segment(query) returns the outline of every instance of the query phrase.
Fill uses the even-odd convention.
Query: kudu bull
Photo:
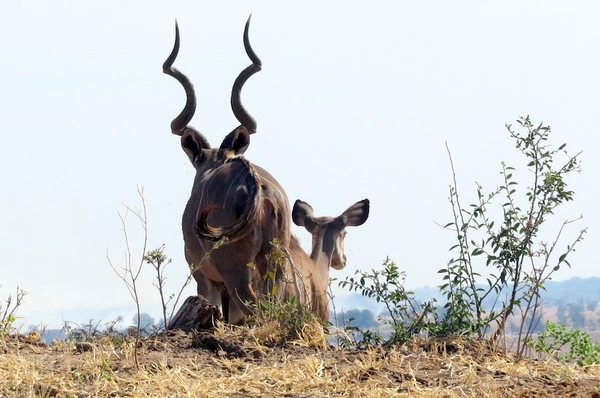
[[[231,102],[233,113],[241,124],[224,138],[220,148],[212,148],[204,136],[188,124],[195,113],[196,99],[194,88],[187,76],[172,66],[178,54],[180,41],[177,23],[173,50],[163,65],[163,72],[177,79],[185,90],[187,99],[183,110],[171,123],[172,133],[181,136],[181,145],[196,171],[191,194],[183,214],[182,223],[186,259],[197,283],[197,293],[205,297],[216,306],[221,306],[226,321],[240,325],[251,312],[247,304],[257,302],[257,294],[266,294],[270,292],[265,276],[270,266],[268,258],[273,249],[286,251],[284,264],[276,270],[274,282],[278,284],[277,299],[288,300],[295,296],[298,304],[308,303],[325,321],[329,316],[326,296],[330,265],[338,269],[346,266],[343,251],[344,226],[361,225],[368,218],[369,202],[365,200],[353,205],[337,218],[315,218],[308,203],[297,201],[291,214],[287,195],[279,183],[265,170],[249,162],[243,155],[250,142],[250,135],[256,132],[257,123],[242,105],[240,96],[243,85],[253,74],[261,70],[261,62],[253,50],[248,40],[249,18],[245,26],[243,38],[245,50],[252,63],[240,73],[233,84]],[[305,226],[313,236],[313,250],[310,257],[303,251],[295,237],[291,236],[290,223],[292,216],[296,224]]]

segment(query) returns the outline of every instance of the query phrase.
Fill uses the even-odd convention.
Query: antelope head
[[[327,268],[331,267],[338,270],[343,269],[346,265],[346,257],[344,253],[344,239],[346,234],[345,227],[350,226],[360,226],[367,220],[369,213],[369,199],[364,199],[351,206],[339,216],[335,217],[315,217],[312,207],[308,203],[298,200],[295,203],[292,212],[292,216],[293,220],[296,225],[305,227],[312,236],[312,249],[310,257],[315,263]]]
[[[231,97],[231,105],[234,115],[241,124],[225,137],[219,149],[212,149],[207,139],[197,130],[188,124],[194,116],[196,105],[196,97],[194,88],[189,78],[172,65],[179,53],[180,41],[179,28],[176,21],[175,28],[176,32],[174,46],[171,53],[163,65],[163,73],[171,76],[181,83],[186,94],[186,102],[182,111],[171,123],[171,129],[172,133],[181,137],[181,145],[192,163],[197,169],[208,161],[241,154],[248,148],[250,141],[249,135],[256,132],[257,124],[255,120],[247,111],[241,102],[241,91],[244,84],[252,75],[261,70],[262,63],[250,45],[248,35],[250,16],[245,25],[243,39],[245,50],[252,63],[239,74],[233,85]]]

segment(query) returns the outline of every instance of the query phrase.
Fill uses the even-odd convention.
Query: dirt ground
[[[45,346],[37,336],[7,337],[0,342],[0,397],[203,397],[330,397],[335,396],[368,397],[394,396],[423,397],[579,397],[600,398],[600,367],[581,368],[575,365],[559,364],[551,360],[526,360],[515,363],[510,356],[500,354],[482,345],[463,342],[413,342],[401,347],[385,348],[381,347],[365,350],[309,347],[299,341],[269,347],[257,343],[251,333],[188,333],[180,331],[170,331],[141,340],[137,352],[138,365],[136,367],[133,342],[117,343],[103,340],[78,344],[60,342]]]

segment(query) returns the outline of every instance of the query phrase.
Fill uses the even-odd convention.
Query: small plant
[[[262,325],[276,323],[277,325],[277,337],[273,339],[283,341],[290,339],[296,339],[301,338],[305,325],[313,323],[321,324],[321,320],[312,312],[308,304],[299,305],[294,297],[287,301],[280,301],[273,298],[269,298],[259,302],[253,315],[250,319],[259,327]]]
[[[393,326],[393,332],[387,343],[392,344],[402,344],[416,334],[420,332],[422,328],[427,326],[428,317],[432,312],[433,307],[431,302],[419,304],[414,297],[413,292],[407,291],[404,287],[406,272],[400,271],[397,265],[387,257],[384,261],[382,271],[374,270],[370,273],[356,270],[357,277],[347,277],[344,281],[340,281],[339,285],[352,291],[360,292],[364,296],[374,298],[376,302],[384,304],[391,320],[384,320]]]
[[[526,344],[536,351],[550,356],[562,362],[574,362],[581,366],[585,366],[600,363],[600,343],[594,343],[589,334],[578,329],[572,329],[566,325],[559,325],[547,320],[545,331],[539,334],[535,340],[531,337],[526,340]]]
[[[285,250],[279,240],[275,238],[271,243],[273,249],[266,255],[267,267],[265,275],[263,275],[263,279],[266,284],[268,292],[268,296],[272,298],[276,297],[280,288],[279,284],[283,268],[286,266],[288,258]]]
[[[142,206],[141,210],[132,208],[125,205],[126,211],[124,215],[119,212],[126,249],[125,254],[125,263],[121,271],[114,266],[108,254],[108,249],[106,258],[110,266],[126,286],[136,306],[137,322],[136,326],[137,330],[133,356],[134,360],[135,366],[139,368],[137,350],[141,333],[141,313],[138,287],[137,282],[140,275],[145,258],[148,238],[148,226],[147,211],[143,188],[138,187],[138,194],[141,200]],[[142,254],[139,261],[134,264],[134,260],[132,260],[132,251],[130,245],[127,229],[126,219],[129,214],[133,214],[141,224],[143,232],[142,245]]]
[[[364,349],[382,344],[383,339],[380,333],[367,328],[362,328],[355,324],[356,320],[354,317],[349,317],[344,323],[342,332],[338,332],[336,335],[336,339],[341,348],[348,348],[353,347],[361,349]],[[343,314],[341,318],[344,318]]]
[[[191,282],[192,276],[192,271],[190,273],[181,287],[176,297],[172,293],[167,299],[165,291],[166,278],[164,274],[165,267],[173,261],[164,254],[165,244],[156,249],[146,252],[143,259],[156,270],[156,279],[153,285],[158,290],[161,302],[161,308],[163,317],[162,328],[166,329],[170,323],[171,317],[177,305],[186,286]],[[169,312],[167,306],[175,298],[171,309]]]
[[[514,168],[502,163],[502,184],[490,193],[484,193],[482,186],[477,183],[477,201],[467,207],[461,206],[452,158],[450,160],[453,176],[453,183],[450,187],[450,199],[455,219],[444,227],[456,233],[457,243],[449,249],[456,254],[440,272],[443,276],[443,284],[439,287],[447,300],[442,322],[447,330],[453,333],[481,338],[488,336],[497,344],[505,333],[508,321],[515,314],[520,320],[517,348],[517,358],[521,357],[525,346],[523,342],[533,331],[540,318],[541,309],[540,294],[546,281],[563,266],[570,266],[567,258],[582,239],[586,229],[580,231],[578,235],[557,255],[559,240],[565,227],[578,219],[565,221],[556,234],[553,242],[535,243],[543,226],[558,206],[573,199],[574,192],[567,189],[566,179],[571,173],[580,171],[578,154],[571,158],[564,150],[565,143],[554,150],[547,143],[551,127],[541,125],[535,126],[527,116],[517,121],[524,131],[516,132],[510,124],[506,126],[510,135],[516,142],[516,147],[526,158],[532,182],[520,196],[517,190],[518,186],[514,176]],[[556,166],[561,156],[565,159]],[[499,207],[493,207],[500,200]]]
[[[0,339],[2,339],[8,335],[13,331],[13,325],[16,320],[16,314],[18,310],[23,303],[24,297],[29,293],[24,290],[17,287],[15,296],[9,295],[6,298],[4,306],[0,304]]]
[[[148,264],[152,266],[156,272],[156,279],[153,284],[157,289],[159,293],[163,318],[163,324],[165,328],[168,324],[167,313],[167,304],[174,296],[170,296],[167,300],[165,297],[164,287],[166,282],[166,278],[164,275],[164,270],[167,265],[171,263],[171,259],[167,258],[164,252],[165,246],[164,244],[156,249],[148,251],[144,254],[143,258],[146,262]]]
[[[264,297],[260,297],[258,303],[255,304],[253,314],[250,319],[259,328],[266,326],[265,330],[272,329],[273,333],[266,333],[264,340],[272,343],[277,342],[282,342],[289,339],[315,339],[320,341],[314,345],[322,345],[323,333],[318,333],[314,336],[306,336],[306,325],[319,326],[313,329],[322,330],[322,321],[312,310],[309,304],[300,304],[296,295],[288,298],[282,296],[281,283],[291,283],[285,279],[283,270],[290,258],[289,254],[276,238],[270,243],[273,248],[266,256],[267,267],[262,281],[264,285],[263,291],[268,292]],[[247,265],[255,269],[255,264],[251,263]]]
[[[117,326],[123,319],[119,317],[104,324],[104,328],[100,327],[102,320],[95,321],[91,318],[87,324],[81,324],[83,325],[68,321],[64,322],[62,329],[67,335],[67,340],[77,343],[87,343],[95,341],[103,340],[113,345],[121,345],[124,341],[127,335],[117,328]]]

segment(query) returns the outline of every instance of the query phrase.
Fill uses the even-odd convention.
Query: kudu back
[[[181,145],[196,171],[191,194],[183,214],[182,223],[186,259],[197,283],[197,293],[221,308],[226,321],[235,324],[243,324],[251,311],[247,303],[255,303],[260,295],[273,294],[272,284],[279,285],[275,299],[288,300],[295,296],[298,304],[309,304],[324,320],[328,319],[326,292],[329,281],[329,267],[339,268],[344,266],[343,241],[345,225],[361,225],[368,217],[368,200],[357,203],[337,218],[315,218],[310,207],[297,204],[294,208],[294,222],[306,227],[313,236],[313,251],[310,256],[302,250],[295,237],[291,235],[292,216],[287,195],[279,183],[265,170],[249,162],[243,155],[250,143],[250,135],[256,132],[257,123],[241,103],[241,89],[250,76],[261,70],[261,62],[253,50],[248,40],[249,18],[245,26],[243,38],[245,50],[252,63],[238,75],[232,87],[231,107],[240,125],[225,137],[219,148],[212,148],[205,136],[189,125],[196,108],[195,90],[189,79],[173,66],[179,50],[179,30],[176,23],[176,35],[173,50],[163,65],[163,72],[178,80],[185,90],[187,100],[183,110],[171,123],[172,133],[181,136]],[[285,260],[273,270],[270,260],[273,250],[285,251]],[[356,217],[357,212],[363,217]]]

